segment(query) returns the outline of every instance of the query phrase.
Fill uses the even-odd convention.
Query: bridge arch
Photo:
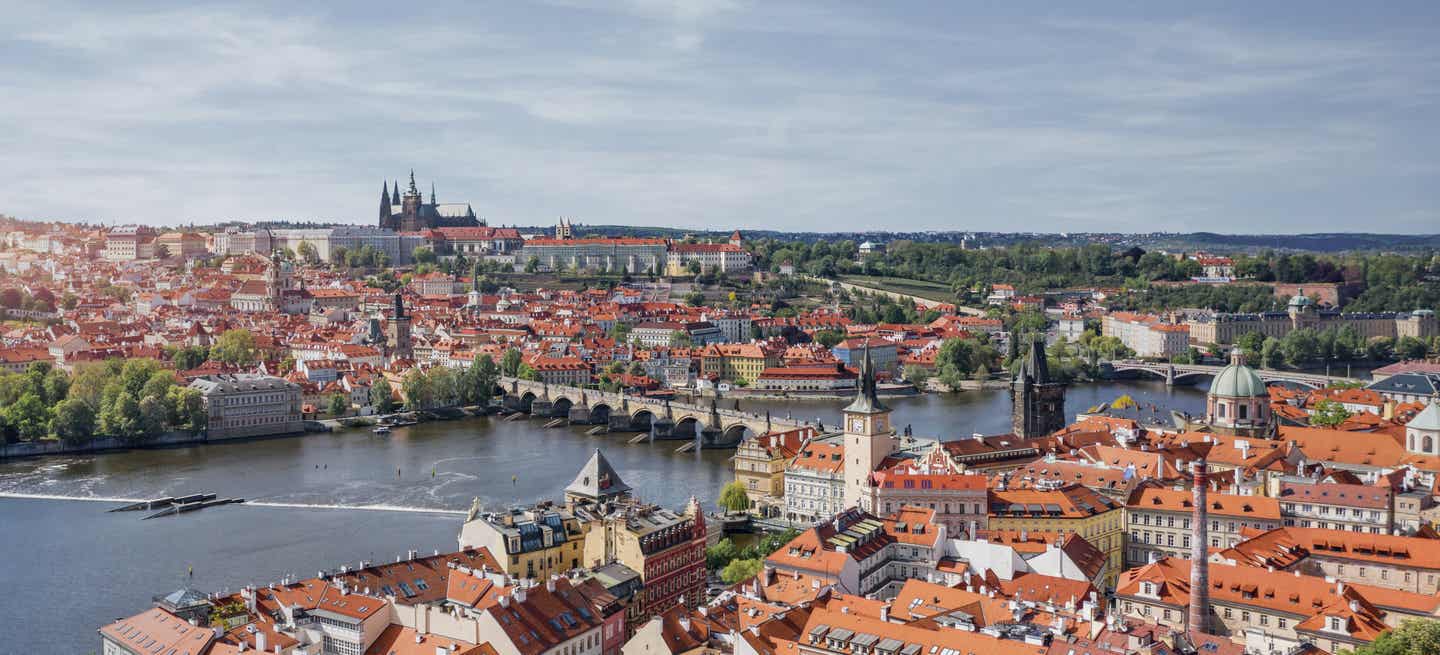
[[[757,433],[750,425],[744,422],[738,422],[733,424],[726,426],[719,438],[720,443],[716,445],[737,445],[746,439],[754,437]]]
[[[688,414],[681,417],[677,418],[671,432],[673,436],[687,438],[698,435],[704,424],[701,418],[692,414]]]
[[[651,410],[643,407],[631,414],[631,422],[632,426],[638,429],[643,429],[647,430],[651,428],[656,416]]]
[[[608,422],[612,412],[611,406],[604,402],[593,405],[591,409],[591,421],[597,423]]]
[[[574,404],[574,403],[568,396],[561,396],[552,402],[552,413],[557,416],[566,416]]]
[[[520,405],[521,411],[528,413],[532,412],[533,403],[537,397],[535,393],[528,391],[520,396]]]

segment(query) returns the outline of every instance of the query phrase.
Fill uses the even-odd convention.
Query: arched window
[[[1240,404],[1238,407],[1238,414],[1237,418],[1242,420],[1247,418],[1247,412],[1248,406],[1245,404]]]
[[[1427,435],[1424,437],[1423,442],[1424,447],[1422,452],[1429,453],[1433,453],[1434,449],[1433,441],[1433,437]]]

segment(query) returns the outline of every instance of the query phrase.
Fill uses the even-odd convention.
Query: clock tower
[[[844,418],[843,434],[844,470],[844,507],[858,507],[872,512],[869,476],[895,449],[895,440],[890,423],[890,409],[880,402],[877,396],[873,365],[867,343],[861,365],[860,379],[855,400],[842,410]]]

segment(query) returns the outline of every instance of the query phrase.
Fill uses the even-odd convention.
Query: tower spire
[[[392,205],[400,205],[400,185],[397,179],[392,186]]]
[[[860,379],[857,386],[857,393],[854,401],[842,411],[860,413],[880,413],[890,411],[879,399],[875,378],[874,365],[870,354],[868,337],[864,344],[860,370]]]
[[[437,202],[434,182],[432,180],[432,187],[430,197],[430,204],[433,205],[439,204]]]
[[[410,178],[409,182],[408,195],[410,195],[418,197],[420,194],[417,187],[416,183],[413,168],[410,173]]]

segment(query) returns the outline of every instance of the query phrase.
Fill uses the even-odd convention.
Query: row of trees
[[[413,410],[464,405],[486,404],[494,396],[501,369],[489,355],[479,355],[470,367],[460,370],[447,367],[436,367],[426,370],[412,369],[401,379],[401,392],[405,400],[407,409]],[[383,393],[387,398],[392,394],[387,381]],[[372,390],[380,387],[378,382]]]
[[[81,367],[73,377],[43,362],[32,364],[26,372],[0,375],[0,428],[7,441],[51,439],[60,439],[71,445],[82,445],[97,437],[112,437],[133,442],[154,438],[168,430],[185,430],[196,434],[205,428],[207,419],[203,398],[198,390],[176,385],[175,375],[153,359],[135,359],[123,361],[117,359]]]
[[[1246,354],[1248,361],[1265,368],[1302,367],[1320,365],[1328,362],[1345,363],[1356,361],[1387,361],[1399,359],[1420,359],[1432,352],[1440,352],[1440,339],[1432,338],[1426,339],[1408,336],[1397,338],[1384,337],[1364,338],[1354,326],[1330,327],[1320,330],[1305,328],[1290,331],[1282,338],[1268,337],[1258,332],[1248,333],[1237,339],[1236,345]],[[1221,350],[1217,345],[1212,350]]]

